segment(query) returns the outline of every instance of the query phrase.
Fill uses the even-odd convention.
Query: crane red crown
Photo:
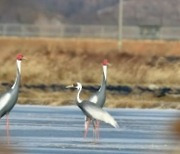
[[[16,57],[17,59],[18,60],[22,60],[23,58],[23,56],[20,52],[19,55],[18,53]]]
[[[104,59],[102,63],[102,65],[108,65],[109,63],[107,59]]]

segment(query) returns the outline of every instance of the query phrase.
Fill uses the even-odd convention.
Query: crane
[[[78,82],[74,84],[66,87],[67,88],[76,88],[78,91],[76,99],[76,102],[78,106],[82,111],[86,117],[93,121],[96,120],[102,121],[111,125],[116,128],[119,128],[119,125],[118,124],[111,115],[100,107],[96,105],[97,104],[91,102],[88,100],[82,100],[80,99],[80,95],[82,88],[82,87],[81,83]]]
[[[104,106],[106,99],[106,91],[107,75],[107,67],[109,64],[108,60],[106,59],[104,59],[102,63],[103,72],[101,86],[98,91],[91,96],[89,100],[91,102],[97,105],[97,106],[102,108]],[[96,137],[99,138],[99,126],[100,122],[98,120],[94,120],[93,123],[93,127],[95,134]],[[91,121],[88,117],[85,117],[84,132],[84,138],[86,138],[88,131],[89,125]]]
[[[19,89],[21,77],[21,62],[24,58],[24,57],[21,53],[17,54],[16,59],[16,63],[17,69],[16,78],[14,82],[14,83],[10,89],[0,95],[0,118],[2,118],[5,114],[6,116],[6,129],[8,141],[8,145],[9,143],[9,114],[12,109],[16,103],[18,98]]]

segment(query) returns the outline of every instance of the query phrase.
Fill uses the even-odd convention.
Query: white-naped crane
[[[21,62],[24,58],[22,54],[18,53],[20,54],[17,54],[16,59],[16,63],[17,69],[16,78],[13,85],[12,86],[9,90],[1,94],[0,95],[0,118],[2,118],[5,114],[6,116],[6,124],[7,140],[9,145],[9,114],[12,109],[16,103],[18,98],[19,89],[21,78]]]
[[[106,99],[106,93],[107,77],[107,67],[109,64],[108,60],[106,59],[104,59],[102,63],[102,69],[103,71],[102,76],[102,80],[101,85],[98,91],[91,96],[89,100],[91,102],[95,104],[99,107],[102,108],[104,106]],[[96,137],[99,138],[99,128],[100,122],[97,120],[93,120],[93,126],[94,132]],[[87,115],[85,118],[84,131],[84,138],[86,138],[88,131],[89,126],[91,121],[89,117],[88,119]]]
[[[111,115],[100,107],[88,100],[82,100],[80,99],[80,95],[82,88],[82,87],[81,83],[78,82],[74,84],[66,87],[67,88],[76,88],[78,91],[76,99],[76,102],[78,106],[82,111],[85,115],[86,117],[93,121],[98,120],[98,121],[102,121],[111,125],[116,128],[120,127],[119,126],[118,124]]]

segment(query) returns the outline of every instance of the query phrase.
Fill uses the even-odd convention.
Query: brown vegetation
[[[22,67],[22,85],[27,84],[43,84],[41,83],[50,84],[54,83],[57,84],[70,84],[79,80],[83,85],[88,84],[100,84],[101,80],[101,61],[106,57],[112,65],[108,68],[108,84],[115,85],[123,84],[130,85],[153,85],[151,84],[159,85],[178,86],[180,83],[180,50],[179,52],[180,42],[176,41],[130,41],[128,40],[123,42],[123,46],[121,50],[118,50],[117,41],[113,40],[71,39],[53,39],[23,38],[0,38],[1,61],[0,59],[1,71],[0,76],[1,82],[13,82],[15,75],[15,57],[18,52],[24,53],[28,60],[23,62]],[[62,102],[66,102],[65,92],[61,93],[55,92],[54,93],[50,92],[46,94],[42,91],[35,90],[22,93],[20,101],[22,103],[27,102],[38,103],[42,98],[44,104],[61,104]],[[126,100],[123,99],[124,105],[120,104],[121,96],[117,95],[117,96],[109,97],[112,101],[114,97],[117,97],[114,103],[106,103],[112,107],[135,107],[134,102],[140,102],[141,106],[157,107],[157,100],[149,104],[149,96],[146,100],[140,96],[137,99],[136,95],[132,98],[128,96]],[[33,101],[34,98],[37,101]]]

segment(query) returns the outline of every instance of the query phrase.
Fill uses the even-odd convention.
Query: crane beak
[[[24,56],[22,60],[29,60],[25,57]]]
[[[69,85],[65,87],[68,88],[66,89],[73,88],[75,87],[73,85]]]
[[[74,90],[78,88],[73,85],[69,85],[65,87],[68,89],[71,89]]]

